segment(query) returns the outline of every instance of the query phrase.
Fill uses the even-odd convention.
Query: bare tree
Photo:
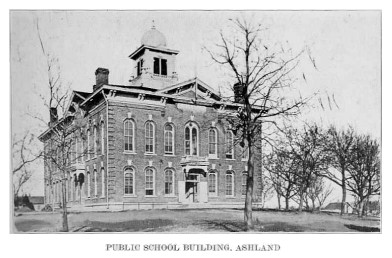
[[[26,132],[21,139],[17,139],[15,135],[13,136],[12,141],[12,161],[13,183],[13,191],[14,199],[16,199],[22,187],[31,179],[32,173],[27,167],[35,162],[42,156],[42,152],[38,150],[39,151],[33,151],[31,145],[35,138],[35,136],[29,132]]]
[[[309,126],[307,124],[302,132],[296,129],[291,129],[287,130],[286,135],[288,142],[291,159],[295,161],[297,170],[294,171],[296,178],[298,200],[300,213],[302,211],[305,200],[312,183],[320,177],[320,174],[328,168],[328,162],[329,158],[325,150],[324,145],[326,138],[320,127],[314,124]]]
[[[316,208],[316,200],[318,203],[318,209],[320,210],[322,206],[325,202],[332,192],[332,187],[331,189],[330,185],[326,185],[325,181],[323,177],[316,176],[313,180],[312,180],[307,193],[307,197],[311,200],[312,206],[311,210],[314,211]]]
[[[281,143],[280,148],[275,148],[272,153],[266,156],[264,160],[264,168],[268,171],[269,177],[272,182],[278,198],[278,206],[281,210],[280,197],[283,197],[285,201],[285,210],[288,211],[289,209],[289,202],[297,192],[297,188],[296,187],[297,183],[296,181],[298,178],[294,172],[297,165],[294,159],[293,160],[289,154],[289,151]]]
[[[285,91],[293,90],[295,79],[289,77],[298,65],[304,50],[294,54],[291,49],[285,50],[279,46],[279,50],[274,51],[274,45],[269,45],[262,38],[263,27],[259,24],[238,18],[230,20],[234,31],[228,36],[220,32],[220,43],[216,44],[217,51],[207,50],[211,57],[217,64],[227,68],[235,83],[231,90],[235,96],[234,101],[241,104],[240,108],[232,113],[227,119],[236,135],[242,148],[246,143],[249,151],[247,183],[244,214],[247,230],[251,230],[253,226],[252,221],[252,198],[254,190],[255,162],[256,149],[261,149],[262,142],[261,129],[268,124],[276,124],[276,118],[298,115],[302,107],[308,102],[309,98],[304,99],[299,95],[291,99],[283,95]]]
[[[361,218],[364,214],[364,204],[368,201],[371,196],[380,194],[380,150],[379,143],[368,135],[359,135],[356,136],[353,144],[352,153],[350,160],[350,165],[348,168],[348,175],[347,182],[348,190],[354,194],[358,203],[358,214]]]
[[[61,73],[58,59],[51,53],[47,50],[41,37],[38,21],[36,22],[37,33],[42,52],[46,60],[47,76],[46,92],[40,95],[43,101],[43,104],[50,116],[50,121],[48,124],[47,120],[37,115],[32,116],[47,125],[50,125],[44,135],[41,135],[40,139],[44,144],[43,158],[46,165],[47,171],[45,171],[45,180],[49,183],[52,200],[52,208],[54,211],[54,196],[53,181],[61,182],[61,189],[60,200],[62,211],[62,231],[68,231],[67,202],[67,188],[68,174],[71,164],[82,155],[86,153],[85,149],[80,151],[76,150],[74,141],[75,135],[82,132],[82,119],[75,116],[69,113],[69,107],[70,100],[69,87],[64,86],[61,79]]]
[[[332,126],[327,131],[328,138],[326,146],[327,150],[330,154],[331,160],[330,160],[332,168],[335,170],[330,169],[326,170],[324,176],[341,187],[342,191],[341,215],[345,213],[346,209],[346,205],[347,189],[346,185],[347,177],[347,170],[349,165],[351,154],[351,149],[353,146],[355,136],[355,132],[351,126],[345,130],[338,130],[336,127]],[[339,173],[335,173],[336,169]]]

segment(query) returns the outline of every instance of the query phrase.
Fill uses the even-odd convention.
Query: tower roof
[[[155,47],[166,47],[167,44],[165,36],[159,31],[156,29],[154,25],[153,25],[151,29],[144,33],[144,34],[141,39],[141,44],[143,45]]]

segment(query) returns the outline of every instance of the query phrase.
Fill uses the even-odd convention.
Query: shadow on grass
[[[286,223],[282,222],[264,223],[259,222],[255,220],[253,232],[303,232],[308,231],[307,228],[296,225]],[[235,221],[213,220],[215,221],[209,220],[205,220],[199,225],[206,227],[206,231],[210,230],[217,231],[240,232],[246,232],[246,226],[244,222]]]
[[[380,229],[376,227],[371,227],[361,226],[350,224],[345,224],[344,226],[350,229],[355,230],[361,232],[380,232]]]
[[[21,232],[29,232],[41,229],[44,227],[49,226],[51,226],[52,225],[48,222],[41,220],[32,219],[28,219],[23,221],[15,222],[15,226],[18,231]]]
[[[75,231],[78,232],[134,232],[148,230],[157,230],[162,227],[170,226],[174,225],[174,221],[170,220],[160,219],[147,219],[145,220],[137,220],[117,222],[111,222],[89,221],[87,222],[85,227]]]

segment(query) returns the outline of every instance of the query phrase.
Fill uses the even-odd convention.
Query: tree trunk
[[[312,205],[312,213],[315,209],[315,199],[311,199]]]
[[[304,198],[303,197],[304,195],[301,191],[300,195],[299,210],[297,211],[302,212],[303,208],[302,209],[303,205],[303,200]]]
[[[342,183],[341,181],[342,187],[342,197],[341,210],[340,214],[343,215],[345,212],[346,214],[346,184],[345,171],[343,167],[342,170]]]
[[[253,229],[252,210],[252,198],[253,194],[254,176],[253,156],[253,152],[251,148],[251,145],[249,145],[249,158],[247,164],[248,162],[248,172],[247,183],[246,194],[245,205],[244,216],[244,220],[246,223],[246,230],[249,231]]]
[[[365,200],[361,199],[358,204],[358,217],[363,217],[363,211],[364,201]]]
[[[68,226],[67,209],[67,205],[66,196],[67,192],[66,187],[66,181],[65,177],[62,181],[62,210],[63,208],[62,217],[62,231],[64,232],[68,232],[69,230]]]
[[[280,201],[281,197],[280,194],[277,194],[278,204],[278,209],[281,210],[281,199]]]
[[[285,197],[285,210],[288,211],[289,209],[289,197]]]

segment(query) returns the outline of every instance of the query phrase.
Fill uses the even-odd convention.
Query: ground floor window
[[[226,188],[225,190],[226,196],[234,196],[234,173],[231,171],[227,171],[225,177],[225,184]]]
[[[215,195],[217,192],[217,177],[215,172],[210,172],[208,175],[208,190],[209,194]]]
[[[174,194],[174,174],[173,170],[166,170],[165,173],[165,195],[170,195]]]
[[[155,182],[154,174],[154,170],[151,168],[147,168],[145,171],[145,192],[146,196],[153,196],[154,194],[154,180]]]
[[[244,172],[242,175],[242,178],[241,183],[242,181],[241,190],[242,196],[246,196],[247,179],[247,173]]]
[[[124,194],[127,195],[133,195],[134,193],[134,170],[131,168],[126,168],[124,172]]]

